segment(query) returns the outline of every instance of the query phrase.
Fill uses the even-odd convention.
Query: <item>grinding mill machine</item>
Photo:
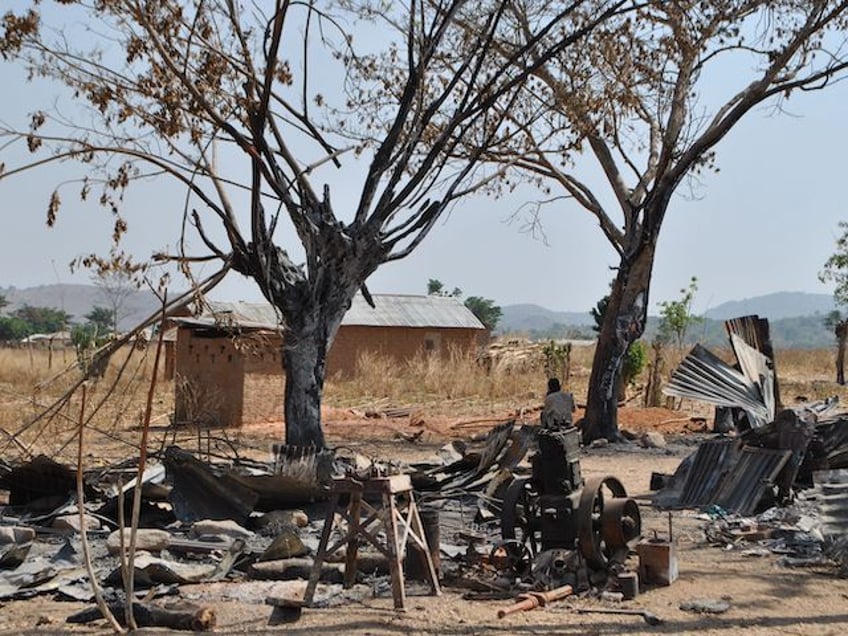
[[[541,553],[552,550],[571,551],[592,571],[607,571],[614,563],[623,563],[631,549],[641,536],[641,519],[637,502],[629,498],[622,483],[613,476],[594,477],[585,481],[582,476],[579,457],[580,432],[574,427],[553,430],[541,429],[537,433],[538,451],[531,457],[532,472],[530,477],[513,479],[504,496],[501,520],[502,537],[517,561],[535,558]]]

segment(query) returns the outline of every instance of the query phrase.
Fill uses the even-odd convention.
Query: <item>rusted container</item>
[[[675,581],[679,575],[677,556],[673,543],[664,540],[650,539],[640,542],[637,546],[637,552],[639,560],[639,579],[643,584],[664,585],[669,585]]]

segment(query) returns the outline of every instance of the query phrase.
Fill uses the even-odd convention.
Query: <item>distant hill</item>
[[[698,341],[709,347],[724,346],[728,342],[722,322],[729,318],[750,314],[755,314],[770,320],[773,344],[779,348],[818,348],[832,346],[834,336],[823,324],[824,316],[834,308],[832,295],[798,292],[781,292],[722,304],[705,312],[705,322],[695,326],[689,335],[692,342]],[[590,313],[552,311],[534,304],[521,304],[502,307],[502,317],[497,329],[498,333],[520,333],[535,339],[575,337],[575,333],[592,336],[591,328],[594,323]],[[659,319],[655,316],[649,316],[645,337],[650,339],[655,332]]]
[[[108,303],[98,288],[93,285],[67,284],[52,284],[21,289],[13,287],[0,288],[0,292],[10,304],[5,308],[6,313],[26,305],[52,308],[62,310],[71,315],[73,323],[85,323],[85,316],[96,306],[108,307]],[[154,294],[148,290],[137,290],[126,302],[123,313],[119,321],[119,330],[131,329],[153,313],[160,305]]]
[[[502,315],[498,325],[497,331],[501,333],[522,333],[529,334],[546,332],[559,327],[589,328],[595,323],[589,312],[573,312],[553,311],[534,304],[515,304],[501,307]]]
[[[754,314],[767,318],[771,321],[819,314],[826,315],[835,308],[832,295],[826,294],[816,294],[800,292],[778,292],[775,293],[737,301],[726,302],[705,312],[705,317],[717,320],[724,320],[744,315]]]

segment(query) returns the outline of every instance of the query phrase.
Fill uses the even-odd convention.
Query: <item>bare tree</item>
[[[486,158],[519,166],[525,175],[550,195],[546,203],[571,199],[596,218],[618,261],[591,373],[583,438],[618,439],[616,386],[625,352],[644,331],[657,241],[672,198],[682,183],[713,167],[715,148],[737,123],[759,105],[770,104],[776,112],[796,92],[822,89],[843,75],[848,63],[848,43],[845,36],[848,2],[827,0],[715,0],[705,1],[646,2],[638,11],[608,20],[585,39],[536,71],[523,100],[509,113],[515,134]],[[578,150],[589,157],[578,164],[581,169],[592,163],[600,172],[606,187],[594,188],[571,159]],[[510,5],[517,33],[525,33],[535,18],[522,3]],[[504,41],[497,51],[512,51],[513,41]],[[537,224],[540,203],[531,220]]]
[[[104,258],[93,254],[75,260],[71,267],[82,265],[91,271],[91,280],[98,290],[105,303],[110,315],[110,327],[113,333],[117,333],[119,322],[132,312],[131,301],[143,283],[142,277],[147,269],[147,263],[135,263],[130,256],[123,252],[113,248],[108,258]]]
[[[38,2],[3,17],[0,53],[39,75],[62,81],[92,110],[92,126],[63,121],[59,110],[34,111],[29,131],[5,130],[6,137],[25,141],[32,152],[48,151],[28,165],[7,168],[1,179],[30,168],[69,159],[83,161],[91,172],[81,186],[83,199],[94,186],[103,189],[99,201],[114,213],[116,238],[127,229],[121,206],[122,192],[134,181],[163,174],[177,180],[187,191],[183,225],[200,237],[204,252],[160,255],[187,264],[218,258],[238,272],[255,280],[266,299],[280,311],[284,340],[286,442],[291,444],[324,446],[320,414],[327,351],[357,290],[370,300],[365,281],[380,265],[406,256],[419,245],[449,205],[486,184],[494,174],[481,169],[480,157],[495,141],[524,81],[552,57],[560,54],[623,5],[623,1],[576,0],[544,9],[526,30],[526,42],[492,64],[492,48],[506,32],[507,0],[471,4],[461,0],[411,0],[405,4],[341,0],[330,10],[313,3],[155,0],[67,1],[54,8],[61,26],[63,9],[92,26],[82,39],[42,26]],[[367,166],[358,196],[337,207],[330,195],[337,167],[361,154]],[[364,38],[347,30],[359,17],[383,21]],[[341,97],[323,89],[347,74],[349,93]],[[477,150],[457,161],[456,146],[473,140]],[[58,189],[47,207],[51,225],[61,204]],[[242,174],[224,159],[241,160]],[[292,242],[302,253],[302,262],[290,251]]]

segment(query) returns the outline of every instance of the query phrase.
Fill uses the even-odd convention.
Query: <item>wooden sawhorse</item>
[[[349,478],[334,479],[331,497],[318,549],[304,596],[303,605],[311,606],[323,564],[328,555],[346,545],[344,588],[350,588],[355,581],[358,543],[363,538],[388,558],[395,609],[405,609],[405,589],[402,565],[403,552],[410,538],[419,546],[433,595],[441,595],[438,579],[427,543],[423,527],[414,498],[409,475],[394,475],[362,481]],[[347,521],[348,529],[338,541],[328,547],[337,511]],[[363,499],[363,495],[379,495],[382,507],[373,506]],[[349,495],[348,507],[339,510],[339,500],[342,495]],[[378,536],[381,528],[387,540],[382,541]]]

